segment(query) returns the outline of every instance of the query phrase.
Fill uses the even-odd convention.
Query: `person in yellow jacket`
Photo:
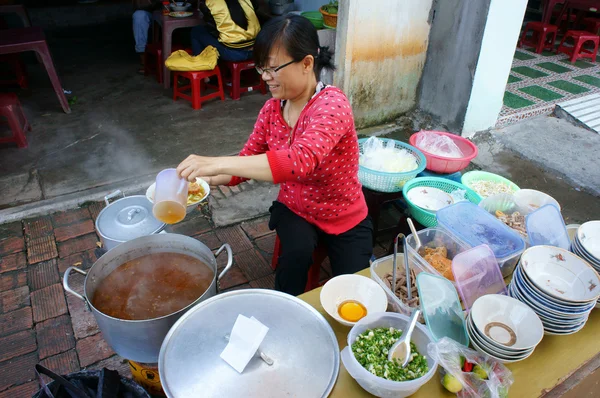
[[[252,47],[261,27],[257,14],[258,4],[257,0],[201,0],[199,5],[204,17],[206,24],[194,27],[191,32],[191,38],[193,54],[198,56],[209,44],[217,49],[222,60],[231,61],[244,61],[252,58]]]

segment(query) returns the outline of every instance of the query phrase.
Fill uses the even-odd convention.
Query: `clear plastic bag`
[[[406,172],[414,170],[418,168],[417,158],[405,149],[396,148],[394,140],[382,140],[376,137],[370,137],[363,145],[363,153],[360,155],[359,164],[365,167],[373,170],[393,173]]]
[[[470,349],[449,338],[445,337],[437,342],[428,343],[428,354],[433,360],[437,360],[440,366],[441,381],[445,388],[457,394],[459,398],[508,398],[508,391],[514,380],[511,372],[504,365],[488,356]],[[474,366],[471,372],[463,372],[462,358]],[[482,377],[487,375],[487,379]]]
[[[416,142],[417,147],[431,154],[451,158],[463,158],[464,154],[452,139],[444,135],[437,134],[432,132],[426,132],[422,131],[417,137]]]

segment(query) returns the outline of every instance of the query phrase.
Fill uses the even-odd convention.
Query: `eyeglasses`
[[[256,66],[257,67],[255,67],[257,71],[261,76],[264,72],[271,76],[275,76],[277,73],[279,71],[287,66],[288,66],[296,62],[297,61],[291,61],[287,63],[286,63],[275,68],[264,68]]]

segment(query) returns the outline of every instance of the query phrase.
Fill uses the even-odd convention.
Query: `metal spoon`
[[[419,236],[413,223],[412,219],[408,218],[407,217],[407,222],[414,237],[417,246],[416,247],[416,251],[417,251],[419,255],[423,256],[424,254],[424,249],[420,240]]]
[[[401,364],[403,368],[407,366],[410,360],[411,354],[410,338],[415,327],[418,318],[420,314],[420,310],[416,309],[413,313],[407,330],[403,333],[401,337],[390,349],[388,353],[388,361],[396,361]]]
[[[411,277],[409,263],[406,239],[407,238],[403,235],[402,239],[405,270],[406,279],[407,297],[408,301],[412,300],[412,294]]]

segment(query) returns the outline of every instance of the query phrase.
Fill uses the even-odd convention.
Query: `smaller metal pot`
[[[106,206],[99,214],[96,220],[95,227],[104,247],[107,251],[112,249],[118,245],[125,242],[140,237],[160,233],[167,225],[161,222],[154,217],[152,211],[152,205],[144,195],[136,195],[125,197],[122,191],[118,190],[104,197]],[[111,203],[110,200],[121,195],[123,197]]]

